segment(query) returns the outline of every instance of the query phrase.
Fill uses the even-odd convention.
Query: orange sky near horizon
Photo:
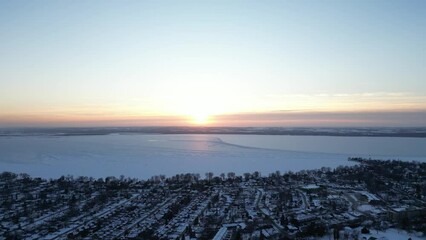
[[[287,111],[275,111],[277,112],[255,113],[246,113],[228,114],[205,116],[201,119],[196,116],[133,116],[129,115],[123,116],[98,116],[94,115],[78,116],[32,116],[4,117],[0,118],[0,126],[5,127],[82,127],[147,126],[195,126],[218,127],[426,127],[426,111],[350,111],[328,112],[323,111],[313,112]]]

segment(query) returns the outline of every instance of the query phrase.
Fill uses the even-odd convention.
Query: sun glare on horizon
[[[192,122],[197,125],[205,125],[209,124],[210,116],[208,114],[202,113],[194,113],[196,114],[192,114]]]
[[[219,109],[224,108],[218,102],[214,96],[202,96],[190,94],[186,94],[188,95],[183,95],[180,99],[176,99],[175,103],[173,106],[176,115],[187,116],[187,123],[193,125],[209,125],[213,123],[213,118],[212,116],[225,113]]]

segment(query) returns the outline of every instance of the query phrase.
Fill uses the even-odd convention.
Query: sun
[[[207,114],[203,113],[194,113],[196,114],[192,114],[192,120],[194,124],[201,125],[205,125],[209,123],[209,118],[211,117]]]
[[[177,115],[183,116],[186,118],[187,124],[194,125],[198,125],[200,126],[205,125],[209,125],[213,124],[215,120],[213,116],[217,115],[217,113],[214,102],[214,99],[193,96],[186,101],[177,102],[175,109]]]

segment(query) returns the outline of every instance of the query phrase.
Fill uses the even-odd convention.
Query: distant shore
[[[299,127],[295,128],[281,127],[194,127],[182,127],[177,127],[74,127],[52,128],[0,128],[0,136],[38,136],[42,135],[51,136],[72,136],[95,135],[124,134],[230,134],[253,135],[280,135],[303,136],[331,136],[354,137],[399,137],[426,138],[426,127],[394,128],[371,127],[365,128],[327,128]]]

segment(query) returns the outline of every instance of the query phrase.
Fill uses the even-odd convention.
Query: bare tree
[[[213,172],[208,172],[204,175],[206,175],[206,179],[209,181],[211,181],[214,175]]]
[[[235,179],[235,175],[236,176],[234,172],[228,172],[227,175],[228,179]]]

